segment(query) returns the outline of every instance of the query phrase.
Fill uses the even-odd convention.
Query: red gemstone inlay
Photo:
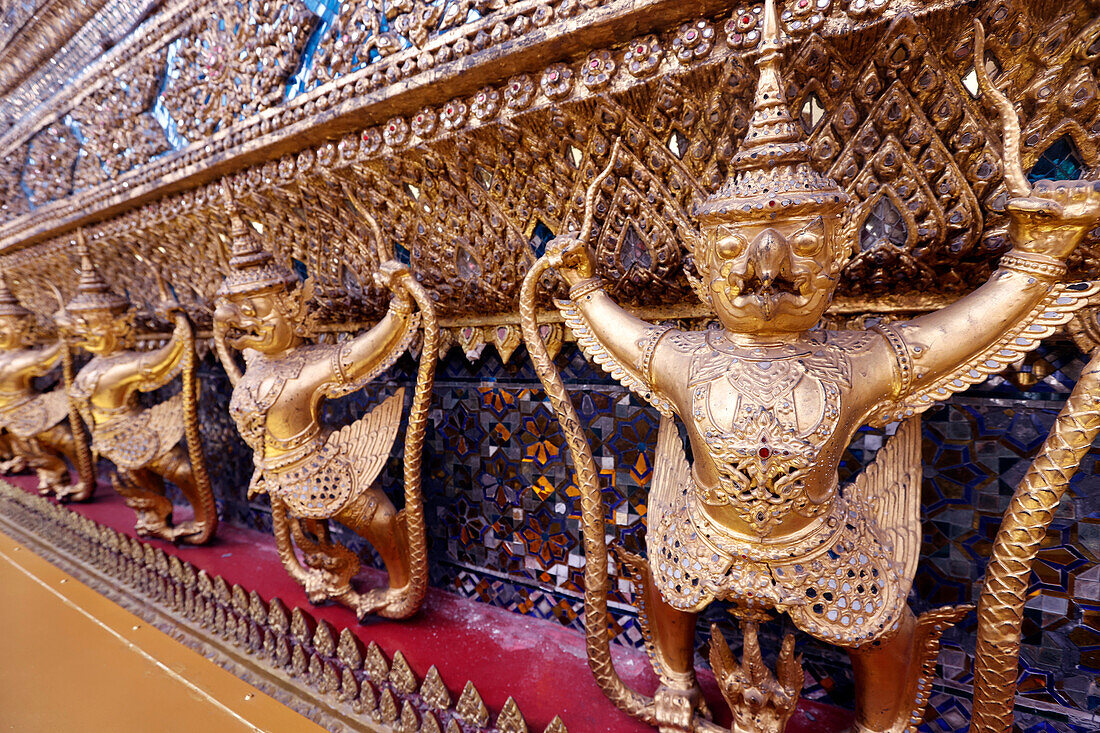
[[[761,458],[767,459],[771,453],[770,449],[765,446],[759,447],[758,453]]]

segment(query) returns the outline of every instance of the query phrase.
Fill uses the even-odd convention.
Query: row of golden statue
[[[711,663],[739,731],[781,731],[793,711],[804,677],[789,634],[773,671],[763,664],[756,629],[775,612],[786,612],[799,630],[849,651],[857,683],[857,731],[906,731],[919,722],[929,694],[940,634],[971,607],[943,608],[915,617],[906,603],[920,554],[920,412],[1004,367],[1067,321],[1099,291],[1093,284],[1062,285],[1066,258],[1100,218],[1100,182],[1028,182],[1019,164],[1019,126],[1014,109],[976,62],[984,97],[997,107],[1003,124],[1012,249],[986,285],[938,312],[866,330],[828,331],[818,327],[858,236],[848,197],[833,180],[811,168],[801,125],[789,114],[779,70],[779,42],[774,2],[768,2],[751,123],[723,186],[695,209],[703,236],[688,244],[701,275],[692,285],[722,325],[700,333],[641,321],[616,304],[602,288],[591,257],[592,203],[612,164],[591,183],[582,231],[555,239],[524,280],[520,312],[528,348],[566,435],[582,495],[586,566],[586,621],[590,665],[602,689],[621,709],[666,731],[716,731],[694,678],[696,615],[715,599],[730,602],[744,633],[744,661],[737,662],[715,628],[711,645]],[[255,458],[249,493],[269,495],[280,558],[314,603],[334,599],[364,616],[408,617],[425,596],[428,576],[419,466],[439,335],[431,299],[401,263],[385,262],[374,277],[393,293],[387,314],[370,331],[334,345],[309,343],[305,317],[312,286],[273,259],[242,220],[226,187],[226,210],[232,224],[232,260],[217,296],[213,343],[233,385],[230,413]],[[38,349],[25,343],[31,316],[0,282],[0,417],[13,457],[5,467],[36,469],[43,493],[74,502],[90,497],[94,486],[93,453],[113,462],[112,484],[136,513],[138,534],[196,545],[212,539],[218,521],[197,428],[194,336],[187,317],[162,285],[161,313],[176,323],[171,339],[157,351],[133,351],[131,308],[97,275],[81,237],[79,294],[56,314],[60,342]],[[618,678],[608,646],[608,559],[598,475],[584,429],[540,336],[534,303],[540,277],[551,267],[569,284],[569,297],[555,303],[586,355],[655,407],[662,416],[648,510],[647,559],[619,553],[634,578],[649,651],[661,684],[653,698],[634,691]],[[318,420],[322,401],[361,389],[405,351],[419,329],[425,338],[404,446],[405,508],[399,512],[374,483],[396,439],[405,400],[399,391],[359,421],[330,432]],[[329,537],[329,519],[349,527],[377,548],[389,572],[389,587],[359,593],[350,582],[360,566],[355,554]],[[838,486],[837,463],[856,430],[864,425],[899,425],[874,462],[846,487]],[[194,520],[173,525],[164,482],[177,485],[194,509]],[[157,389],[183,373],[180,394],[147,410],[138,406],[137,393]],[[64,389],[37,395],[31,381],[63,361]],[[73,375],[71,347],[93,354],[86,366]],[[1009,622],[1005,645],[990,652],[1015,663]],[[674,418],[685,426],[694,460],[688,460]],[[1077,438],[1087,446],[1099,426],[1086,426]],[[82,443],[81,417],[92,435],[90,449]],[[70,484],[63,456],[74,465],[78,479]],[[978,58],[982,58],[981,27],[976,24]]]

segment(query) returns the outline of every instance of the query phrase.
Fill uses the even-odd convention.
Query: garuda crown
[[[848,196],[829,176],[818,173],[811,166],[801,123],[792,118],[785,100],[785,87],[780,76],[779,26],[774,0],[769,0],[765,7],[763,34],[757,64],[759,75],[749,125],[741,146],[731,162],[727,179],[717,191],[696,207],[695,214],[699,222],[741,221],[749,219],[773,218],[778,214],[796,214],[809,207],[817,214],[836,213],[848,203]]]

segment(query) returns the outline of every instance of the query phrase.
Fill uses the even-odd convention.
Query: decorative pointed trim
[[[257,592],[232,584],[162,550],[98,524],[74,512],[0,481],[0,525],[3,531],[152,623],[163,622],[224,666],[271,695],[330,728],[379,731],[383,733],[434,733],[445,731],[500,733],[525,733],[531,729],[511,697],[494,717],[470,681],[457,696],[448,690],[434,665],[420,681],[399,650],[390,658],[372,641],[364,652],[357,637],[346,627],[338,633],[328,622],[312,617],[310,609],[288,609],[278,597],[265,602]],[[557,716],[545,729],[545,733],[568,733]]]

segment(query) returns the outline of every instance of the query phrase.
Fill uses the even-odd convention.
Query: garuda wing
[[[845,490],[845,495],[848,499],[862,505],[877,526],[881,542],[891,544],[896,569],[900,576],[903,596],[907,595],[915,575],[921,545],[920,500],[922,477],[921,420],[919,415],[914,415],[901,424],[896,432],[878,452],[872,464],[863,470]]]
[[[655,455],[654,472],[649,500],[651,506],[658,506],[663,509],[673,511],[683,505],[683,501],[676,501],[677,495],[683,494],[691,479],[691,470],[674,418],[661,416]]]
[[[1100,291],[1100,284],[1094,283],[1057,284],[1046,297],[1023,319],[994,343],[951,372],[920,389],[879,404],[874,412],[869,424],[881,426],[925,411],[936,402],[948,399],[954,394],[965,390],[999,372],[1039,346],[1042,340],[1053,334],[1058,327],[1070,321],[1076,311],[1087,305]]]
[[[400,425],[403,403],[404,388],[402,388],[362,418],[332,434],[328,441],[338,443],[344,455],[352,459],[359,490],[365,490],[374,482],[388,459]]]
[[[177,394],[145,410],[119,424],[104,428],[98,426],[93,429],[93,449],[113,462],[120,468],[131,470],[142,468],[151,461],[171,450],[184,436],[184,413],[181,394]]]
[[[0,426],[5,428],[16,436],[22,438],[30,438],[56,425],[68,416],[69,398],[65,388],[61,387],[51,392],[40,394],[10,410],[0,414]]]

